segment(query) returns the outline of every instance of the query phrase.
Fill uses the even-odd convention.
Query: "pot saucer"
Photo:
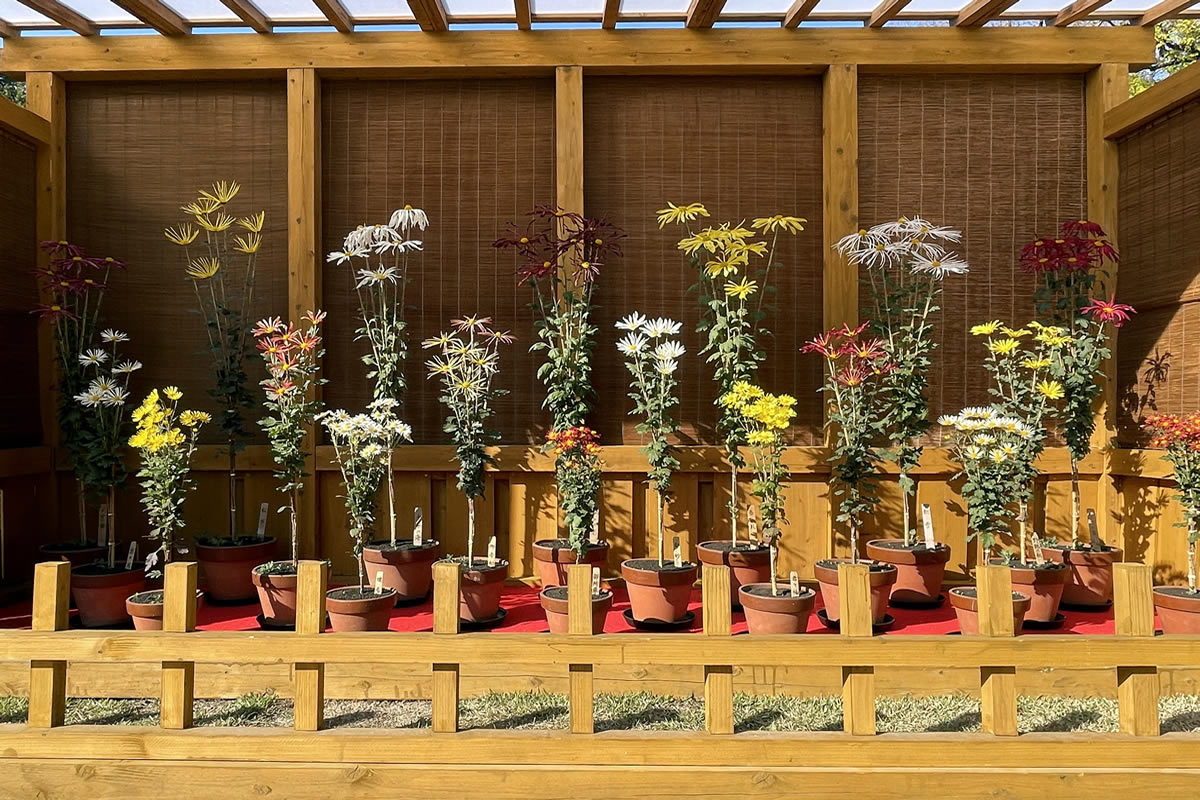
[[[946,596],[940,593],[935,600],[929,601],[908,601],[889,599],[889,605],[896,608],[903,609],[912,609],[916,610],[937,608],[945,604]]]
[[[260,613],[255,618],[260,628],[264,630],[295,630],[295,623],[288,624],[272,623],[265,620],[264,616]]]
[[[641,630],[666,632],[687,629],[693,624],[695,617],[694,612],[688,611],[678,620],[667,622],[656,620],[649,620],[639,621],[634,618],[631,609],[626,609],[623,613],[623,617],[628,624]]]
[[[1055,629],[1061,626],[1065,620],[1065,615],[1059,612],[1052,621],[1046,622],[1035,621],[1026,619],[1023,623],[1022,628],[1030,630],[1050,630]]]
[[[1102,605],[1078,604],[1060,602],[1060,608],[1073,611],[1085,613],[1103,613],[1112,608],[1113,600],[1109,600]]]
[[[891,614],[885,614],[882,620],[878,623],[873,624],[872,629],[873,633],[881,633],[887,631],[895,625],[896,620]],[[829,620],[825,609],[820,609],[816,614],[820,622],[827,628],[835,631],[840,630],[840,620]]]
[[[402,608],[411,607],[421,605],[430,599],[432,589],[424,595],[419,597],[398,597],[395,607]]]
[[[459,618],[460,630],[467,631],[472,631],[487,630],[495,627],[502,623],[506,617],[508,612],[503,608],[499,608],[498,612],[495,616],[482,620],[470,621]]]

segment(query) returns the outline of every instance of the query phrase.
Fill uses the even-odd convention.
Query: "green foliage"
[[[1131,94],[1137,94],[1173,74],[1200,60],[1200,20],[1192,19],[1177,19],[1160,22],[1155,28],[1156,50],[1154,63],[1147,69],[1131,74],[1130,79]]]
[[[744,382],[740,382],[718,400],[723,408],[733,408],[738,412],[747,431],[747,440],[751,450],[755,474],[750,493],[758,499],[764,536],[774,547],[781,532],[781,526],[787,522],[783,507],[784,483],[788,474],[782,463],[782,456],[785,444],[783,433],[790,425],[795,415],[795,398],[788,395],[774,395],[765,393],[761,388]]]
[[[20,106],[24,106],[26,102],[26,86],[24,82],[15,81],[0,74],[0,96]]]
[[[663,499],[669,502],[673,475],[680,465],[669,439],[670,435],[678,431],[679,425],[671,410],[679,404],[677,372],[678,360],[686,352],[682,344],[670,338],[678,334],[681,328],[680,323],[664,318],[650,320],[636,311],[617,323],[615,327],[627,333],[617,344],[631,377],[629,396],[634,405],[629,415],[641,418],[636,427],[637,432],[648,438],[642,450],[649,462],[648,480]]]
[[[547,447],[556,457],[556,480],[560,505],[568,532],[568,541],[578,560],[582,562],[597,510],[597,499],[601,490],[601,460],[597,433],[590,428],[578,426],[561,431],[552,431],[547,436]]]

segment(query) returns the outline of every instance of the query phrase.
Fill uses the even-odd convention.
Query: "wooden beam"
[[[8,39],[9,38],[18,38],[20,34],[19,30],[4,20],[0,20],[0,38]]]
[[[448,30],[448,23],[446,11],[441,0],[407,0],[417,22],[423,31],[432,32],[442,32]]]
[[[518,30],[531,30],[531,15],[530,0],[515,0],[515,13]]]
[[[981,27],[986,23],[998,17],[1009,8],[1016,3],[1016,0],[974,0],[960,12],[954,23],[955,27]]]
[[[165,36],[183,36],[191,33],[191,25],[176,12],[158,0],[111,0],[117,5],[147,25]]]
[[[616,24],[620,16],[621,0],[605,0],[605,5],[603,15],[602,27],[606,29],[615,29]]]
[[[224,5],[235,14],[248,26],[260,34],[267,34],[272,33],[273,28],[271,23],[259,8],[250,0],[220,0]]]
[[[1184,11],[1195,4],[1194,0],[1164,0],[1148,10],[1139,20],[1140,26],[1152,27],[1163,21],[1178,16]]]
[[[1193,64],[1134,96],[1123,100],[1105,114],[1104,125],[1105,138],[1116,139],[1133,132],[1156,118],[1166,114],[1200,96],[1200,64]]]
[[[872,13],[867,23],[867,27],[874,28],[879,28],[895,17],[909,4],[910,0],[882,0]]]
[[[19,0],[22,4],[54,21],[63,27],[80,35],[88,37],[98,35],[99,27],[89,19],[56,0]]]
[[[1066,26],[1086,18],[1093,12],[1110,2],[1110,0],[1076,0],[1057,14],[1054,22],[1054,26]]]
[[[686,21],[686,27],[693,29],[705,29],[710,28],[720,15],[726,0],[691,0],[690,6],[687,12]]]
[[[1099,63],[1150,63],[1154,57],[1154,32],[1134,26],[1050,28],[995,27],[984,31],[908,27],[889,31],[885,38],[872,30],[812,28],[798,30],[726,28],[703,31],[676,29],[623,30],[621,37],[600,29],[537,31],[452,31],[436,36],[415,36],[410,32],[281,34],[272,36],[214,35],[181,37],[23,38],[8,41],[0,54],[0,71],[55,71],[71,79],[168,78],[195,79],[197,75],[280,75],[288,68],[310,67],[332,77],[431,75],[465,73],[548,74],[565,63],[581,66],[596,74],[813,74],[832,64],[858,64],[865,69],[903,66],[907,70],[985,69],[997,72],[1065,71],[1083,72]]]
[[[47,119],[5,98],[0,98],[0,127],[12,134],[37,144],[48,144],[50,140],[50,124]]]
[[[339,33],[353,33],[354,21],[340,0],[313,0],[314,3]],[[299,34],[304,37],[308,34]]]
[[[583,184],[583,70],[578,67],[558,67],[555,72],[556,78],[556,204],[564,210],[579,213],[584,212]]]
[[[784,18],[783,25],[786,28],[795,28],[808,17],[815,8],[820,0],[796,0],[786,13]]]

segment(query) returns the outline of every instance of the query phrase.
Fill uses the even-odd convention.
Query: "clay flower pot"
[[[907,546],[903,540],[873,540],[866,543],[866,555],[874,561],[891,564],[897,568],[896,582],[892,586],[890,599],[901,603],[930,604],[938,602],[946,565],[952,553],[948,546],[940,543],[931,549],[922,542]]]
[[[873,624],[879,624],[884,620],[891,589],[896,580],[897,568],[890,564],[860,561],[859,564],[868,564],[870,568],[870,590]],[[838,580],[838,565],[842,563],[851,563],[850,559],[823,559],[814,564],[814,571],[818,580],[827,619],[831,622],[840,621],[840,598]]]
[[[666,561],[660,566],[657,559],[635,559],[622,562],[621,573],[626,582],[633,619],[639,622],[671,623],[682,620],[687,613],[687,608],[697,573],[697,564],[685,561],[681,567],[675,567],[673,561]]]
[[[83,543],[75,541],[45,544],[39,546],[39,551],[47,560],[62,561],[70,561],[72,569],[101,561],[106,556],[106,548],[90,543]]]
[[[1191,593],[1185,586],[1160,586],[1153,589],[1154,605],[1160,620],[1164,634],[1200,634],[1200,593]]]
[[[603,569],[609,550],[608,542],[588,543],[582,562],[577,562],[575,551],[571,549],[566,539],[548,539],[535,541],[532,548],[536,567],[541,586],[565,586],[567,581],[567,566],[578,563],[584,563]]]
[[[799,595],[792,597],[790,586],[780,586],[778,595],[772,595],[770,582],[745,584],[739,588],[739,599],[745,613],[749,634],[789,634],[804,633],[807,629],[807,624],[815,603],[815,591],[802,586]]]
[[[391,612],[395,604],[395,590],[387,589],[376,595],[371,587],[362,592],[356,587],[345,587],[328,591],[326,603],[330,626],[336,632],[384,631],[388,629]]]
[[[977,589],[973,587],[955,587],[949,591],[950,604],[954,608],[959,624],[960,630],[963,635],[979,635]],[[1021,592],[1014,591],[1012,595],[1013,599],[1013,606],[1014,634],[1020,634],[1025,616],[1031,606],[1031,600],[1029,596]]]
[[[432,581],[432,564],[440,556],[440,543],[435,540],[425,540],[420,547],[413,546],[411,539],[398,539],[394,547],[390,542],[375,542],[364,548],[363,555],[368,576],[373,581],[376,573],[383,572],[385,587],[396,591],[398,603],[423,599],[428,595]]]
[[[462,571],[460,583],[460,598],[459,611],[460,619],[469,622],[485,622],[496,618],[500,610],[500,596],[504,581],[508,573],[508,561],[498,559],[495,565],[489,566],[484,558],[472,560],[471,569]]]
[[[296,617],[298,576],[292,562],[271,562],[254,567],[251,574],[251,580],[257,591],[262,617],[263,624],[272,627],[285,627],[294,626]]]
[[[155,590],[136,593],[126,598],[125,603],[126,613],[132,618],[135,631],[161,631],[163,627],[163,591]]]
[[[237,544],[215,544],[222,540],[212,539],[209,544],[196,544],[197,559],[203,572],[208,599],[221,603],[253,602],[257,593],[251,577],[255,566],[271,560],[275,550],[276,540],[271,536],[260,541],[255,539],[248,541],[249,536],[236,539]]]
[[[1113,599],[1113,582],[1112,563],[1121,560],[1122,552],[1120,548],[1111,547],[1101,551],[1095,551],[1090,548],[1074,549],[1068,543],[1043,548],[1044,555],[1052,562],[1067,564],[1071,570],[1062,595],[1062,603],[1073,606],[1101,608],[1107,606]]]
[[[545,612],[550,633],[568,633],[568,589],[564,586],[549,586],[542,589],[540,596],[541,606]],[[614,603],[612,591],[604,590],[592,597],[592,634],[598,634],[603,632],[605,620]]]
[[[71,590],[78,608],[80,621],[84,627],[104,627],[127,622],[129,615],[125,599],[145,588],[145,576],[140,566],[132,570],[124,570],[124,563],[111,570],[104,564],[88,564],[72,570],[71,581]]]
[[[1037,565],[1027,564],[1010,565],[1000,560],[992,560],[991,564],[1011,567],[1011,581],[1013,589],[1029,596],[1031,600],[1030,608],[1025,617],[1025,621],[1044,624],[1053,622],[1056,618],[1066,582],[1070,576],[1070,571],[1065,565],[1049,562]]]
[[[740,541],[735,545],[728,541],[715,540],[700,543],[697,547],[697,553],[700,561],[705,564],[728,566],[730,570],[730,596],[733,604],[740,603],[739,589],[744,585],[766,582],[770,582],[770,549],[765,545],[748,541]]]

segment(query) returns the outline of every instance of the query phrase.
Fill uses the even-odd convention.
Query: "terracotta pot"
[[[779,587],[779,595],[771,595],[771,583],[744,584],[739,590],[739,599],[744,610],[750,634],[789,634],[804,633],[807,629],[807,624],[815,603],[815,593],[811,588],[801,587],[800,595],[792,597],[790,586]]]
[[[257,593],[251,578],[253,568],[273,558],[276,541],[272,536],[261,541],[233,546],[196,545],[197,559],[203,572],[206,591],[209,599],[222,603],[253,602]]]
[[[541,605],[546,615],[550,633],[569,633],[568,612],[568,589],[564,586],[550,586],[542,589],[540,596]],[[606,617],[613,605],[613,593],[604,589],[600,594],[592,596],[592,634],[598,634],[603,632]]]
[[[279,574],[265,574],[258,572],[265,564],[253,569],[251,575],[251,580],[257,591],[264,624],[275,627],[286,627],[295,625],[297,602],[297,588],[298,576],[295,572]]]
[[[567,566],[577,563],[575,551],[570,548],[567,540],[563,539],[536,540],[532,547],[538,576],[542,587],[557,586],[565,586],[567,581]],[[603,569],[610,548],[606,541],[587,545],[582,563]]]
[[[666,561],[660,569],[657,559],[636,559],[622,562],[621,573],[626,582],[632,615],[636,621],[669,623],[681,620],[686,614],[697,572],[696,563],[684,562],[682,567],[675,567],[672,561]]]
[[[1185,586],[1161,586],[1153,589],[1154,604],[1160,620],[1164,634],[1200,634],[1200,593],[1191,594]]]
[[[1001,560],[992,560],[993,565],[1010,566],[1012,574],[1011,582],[1013,589],[1029,596],[1031,600],[1030,608],[1024,620],[1039,623],[1050,623],[1056,618],[1066,582],[1070,575],[1070,570],[1063,565],[1050,563],[1035,566],[1031,565],[1023,565],[1011,566]]]
[[[142,591],[146,583],[142,569],[110,571],[105,567],[90,565],[71,571],[71,589],[79,611],[80,623],[85,627],[104,627],[127,622],[129,617],[126,600],[129,596]]]
[[[814,571],[818,580],[827,620],[835,622],[840,621],[840,598],[838,582],[838,564],[852,562],[848,559],[823,559],[814,564]],[[870,589],[873,623],[878,624],[884,620],[891,588],[896,579],[897,573],[896,567],[890,564],[861,561],[857,563],[870,565]]]
[[[161,631],[163,627],[163,593],[156,590],[136,593],[126,598],[125,603],[126,612],[132,618],[135,631]]]
[[[1102,551],[1094,551],[1090,549],[1074,549],[1068,544],[1042,548],[1046,558],[1056,563],[1066,563],[1070,568],[1070,573],[1063,592],[1062,603],[1085,607],[1106,607],[1113,599],[1113,579],[1112,564],[1122,558],[1122,549],[1113,547]]]
[[[82,547],[79,542],[61,542],[63,543],[44,544],[39,547],[39,553],[49,560],[70,562],[74,568],[98,562],[106,558],[107,548],[91,544]]]
[[[890,599],[903,603],[934,603],[938,601],[946,566],[951,556],[951,549],[946,545],[938,543],[934,549],[925,548],[924,543],[908,546],[901,540],[874,540],[866,542],[866,555],[874,561],[891,564],[897,568],[896,581],[891,590]]]
[[[460,619],[470,622],[480,622],[494,619],[499,612],[501,591],[508,572],[508,561],[498,560],[494,566],[487,566],[486,559],[474,559],[470,570],[464,570],[461,575],[459,613]]]
[[[767,546],[747,541],[739,541],[735,547],[745,549],[731,549],[731,542],[715,540],[700,543],[697,547],[697,553],[700,561],[705,564],[728,566],[730,571],[730,592],[731,602],[736,605],[740,603],[739,591],[742,586],[770,581],[770,550]]]
[[[385,587],[397,591],[397,602],[423,599],[428,595],[432,581],[432,564],[440,556],[440,543],[435,540],[425,540],[420,547],[413,547],[411,539],[398,539],[394,550],[388,542],[376,542],[363,549],[363,555],[368,576],[373,585],[375,573],[383,572]]]
[[[330,627],[337,632],[384,631],[388,629],[391,613],[395,603],[395,590],[386,589],[378,596],[369,588],[361,595],[357,587],[345,587],[327,592],[327,605]]]
[[[955,611],[959,624],[960,630],[963,635],[979,635],[977,589],[973,587],[955,587],[949,591],[950,602]],[[1013,606],[1014,634],[1020,634],[1025,616],[1031,606],[1031,599],[1026,593],[1013,591]]]

